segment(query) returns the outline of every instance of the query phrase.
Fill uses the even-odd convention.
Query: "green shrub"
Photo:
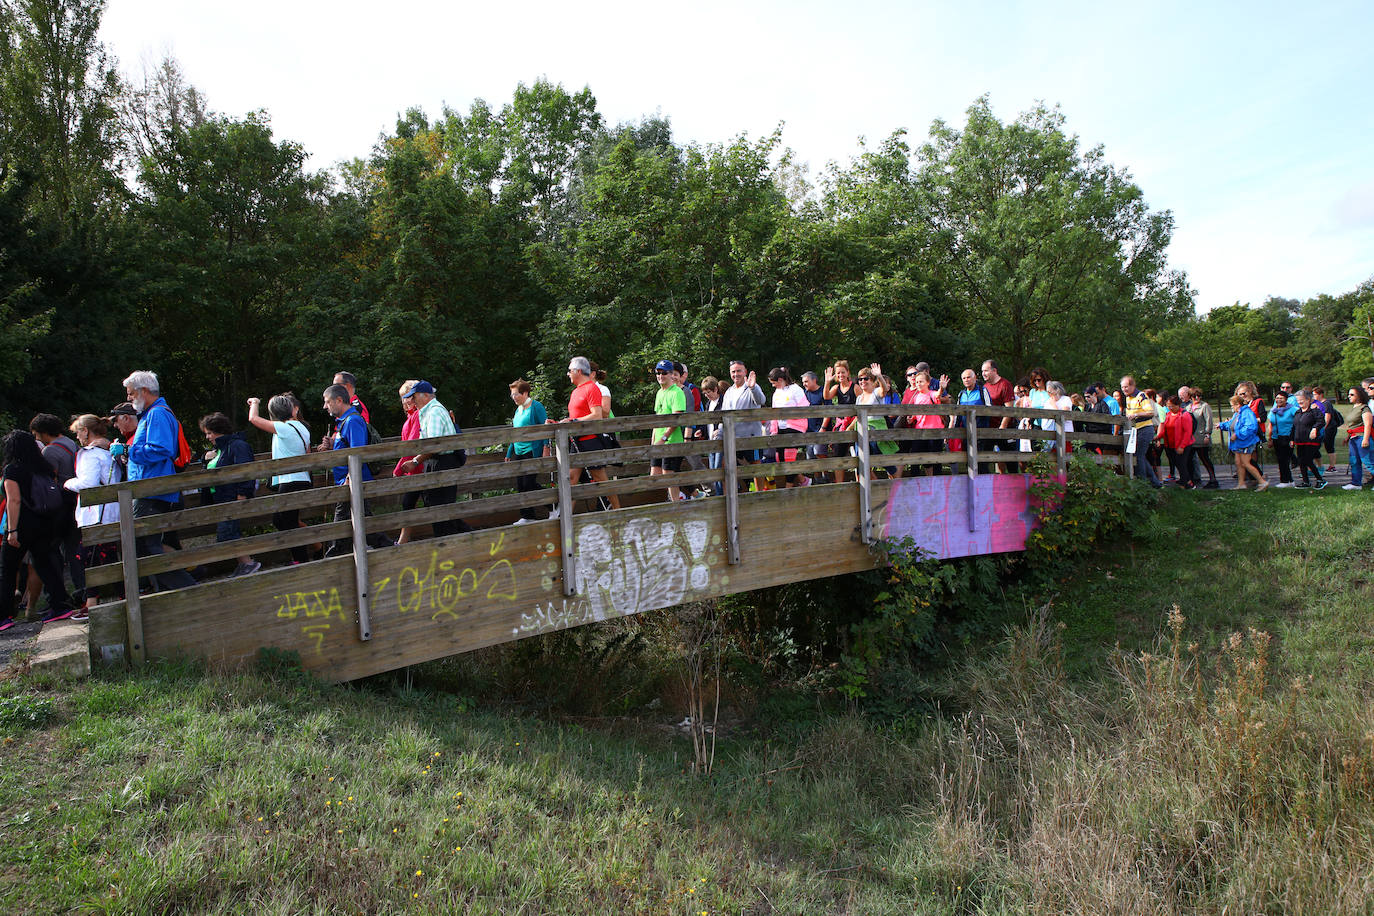
[[[9,696],[0,699],[0,730],[12,730],[16,731],[48,724],[55,716],[55,708],[52,699],[44,696],[26,695]]]

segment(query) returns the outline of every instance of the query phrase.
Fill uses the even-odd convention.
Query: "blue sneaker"
[[[1316,490],[1320,490],[1327,487],[1328,483],[1323,477],[1312,487]]]

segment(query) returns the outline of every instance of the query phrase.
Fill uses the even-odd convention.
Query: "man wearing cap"
[[[128,481],[135,481],[175,475],[174,459],[180,454],[180,424],[160,394],[160,385],[155,373],[145,370],[132,372],[123,382],[129,404],[139,417],[132,437],[111,447],[112,457],[126,459]],[[180,489],[172,483],[170,492],[134,499],[133,514],[135,519],[171,512],[181,507]],[[195,579],[183,568],[147,577],[154,591],[188,587],[196,584]],[[136,537],[136,555],[140,557],[163,554],[163,539],[160,532]]]
[[[656,394],[654,412],[660,416],[686,411],[686,394],[678,382],[677,366],[672,360],[662,359],[654,366],[654,374],[660,388]],[[680,471],[682,463],[681,456],[651,458],[650,476],[662,476]],[[683,427],[670,427],[656,428],[652,431],[651,444],[656,445],[683,443]],[[668,486],[669,502],[677,501],[680,497],[677,486]]]
[[[1158,490],[1163,486],[1147,458],[1147,451],[1155,436],[1155,421],[1157,416],[1153,403],[1138,390],[1135,380],[1132,376],[1124,376],[1121,380],[1121,389],[1126,399],[1126,416],[1132,423],[1135,430],[1135,459],[1137,466],[1137,476]]]
[[[456,435],[458,431],[447,409],[438,401],[434,387],[430,382],[422,380],[412,385],[401,397],[412,399],[417,406],[420,429],[420,440]],[[431,473],[461,468],[465,462],[465,453],[461,450],[422,452],[402,464],[401,471]],[[422,492],[419,497],[427,507],[452,504],[456,501],[457,487],[456,482]],[[471,530],[463,519],[446,519],[432,523],[434,535],[438,537]]]

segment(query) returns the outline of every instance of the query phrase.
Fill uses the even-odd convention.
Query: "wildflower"
[[[415,873],[416,877],[424,875],[422,870],[418,870]]]

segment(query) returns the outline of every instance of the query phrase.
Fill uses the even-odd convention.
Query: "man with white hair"
[[[561,422],[574,422],[606,419],[606,409],[589,361],[586,357],[576,356],[569,360],[567,373],[573,386],[568,406],[568,417]],[[581,435],[574,433],[571,439],[572,449],[580,454],[604,449],[608,446],[599,434]],[[585,468],[588,477],[594,482],[603,482],[607,480],[605,465]],[[577,484],[584,469],[575,467],[570,470],[570,484]],[[614,510],[620,508],[619,497],[612,494],[605,498]],[[549,518],[557,518],[559,513],[556,505]]]
[[[174,462],[180,450],[181,429],[178,421],[160,393],[160,384],[154,372],[139,369],[123,381],[128,401],[138,415],[138,425],[128,445],[117,443],[111,447],[112,456],[127,456],[127,480],[132,481],[174,476],[176,469]],[[134,499],[133,514],[135,519],[170,512],[180,508],[181,491],[173,484],[168,493]],[[197,583],[187,570],[172,570],[148,577],[153,590],[157,591],[188,587]],[[140,557],[163,554],[162,536],[159,532],[136,538],[136,555]]]

